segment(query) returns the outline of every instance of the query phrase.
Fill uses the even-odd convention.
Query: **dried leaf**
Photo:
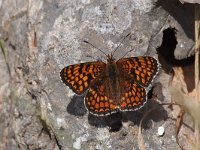
[[[200,107],[198,101],[197,101],[192,97],[189,96],[184,93],[183,92],[179,86],[172,86],[171,88],[170,86],[170,91],[172,96],[176,103],[181,104],[179,105],[183,106],[184,110],[185,110],[192,116],[195,121],[197,121],[199,128],[200,126],[200,116],[199,118],[200,111]]]

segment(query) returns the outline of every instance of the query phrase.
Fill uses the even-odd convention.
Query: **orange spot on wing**
[[[83,90],[83,86],[80,86],[79,89],[80,92],[84,91]]]
[[[99,112],[104,112],[104,110],[105,109],[101,108],[100,107]]]
[[[71,74],[71,70],[69,68],[68,71],[65,67],[64,72],[66,73],[67,71],[67,74]]]
[[[109,111],[109,108],[105,108],[105,111]]]
[[[150,66],[152,63],[151,61],[147,61],[147,62]]]
[[[140,80],[140,78],[137,74],[136,79],[139,80]]]
[[[151,76],[152,73],[151,72],[147,72],[148,76]]]
[[[84,82],[84,86],[87,87],[88,85],[88,83],[86,82]]]
[[[82,79],[83,78],[83,74],[81,74],[78,76]]]
[[[114,110],[115,109],[115,105],[111,104],[110,103],[110,108]]]
[[[126,106],[126,102],[124,100],[121,104],[121,107],[125,107]]]
[[[79,70],[75,70],[74,72],[73,70],[73,74],[79,74],[78,71]]]
[[[84,82],[88,80],[88,77],[86,76],[84,76],[83,79]]]
[[[107,102],[105,102],[105,107],[109,107],[109,103]]]
[[[135,100],[138,101],[139,101],[139,99],[136,95]]]
[[[97,102],[99,102],[99,95],[97,98]]]
[[[134,97],[131,97],[131,101],[134,102]]]
[[[76,83],[79,79],[77,76],[75,79]]]
[[[137,94],[138,97],[141,97],[141,93],[139,91]]]
[[[128,97],[127,102],[128,103],[130,103],[130,99]]]
[[[125,93],[125,97],[128,97],[128,93]]]
[[[144,81],[147,81],[142,78],[142,80],[141,80],[143,84],[147,83]]]
[[[145,75],[146,74],[142,73],[140,74],[143,79],[145,76]]]
[[[138,75],[141,73],[137,70],[135,70],[135,73]]]
[[[96,110],[97,109],[99,108],[99,104],[97,102],[95,105]]]
[[[145,69],[143,69],[143,73],[145,73],[146,75],[147,71],[146,69]]]
[[[82,83],[82,80],[79,80],[78,84],[79,82],[79,85],[82,85],[83,81]]]
[[[104,107],[104,103],[102,102],[100,102],[100,107]]]
[[[96,102],[94,101],[96,100],[92,100],[92,105],[95,105]]]
[[[141,73],[142,72],[142,68],[140,67],[138,67],[138,69]]]

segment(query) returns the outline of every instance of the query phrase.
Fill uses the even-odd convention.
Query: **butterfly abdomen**
[[[113,63],[108,63],[107,67],[106,68],[106,73],[107,73],[106,77],[108,78],[107,89],[107,93],[109,94],[109,98],[111,99],[115,99],[117,104],[120,99],[120,90],[119,86],[118,73],[117,67],[115,62]]]

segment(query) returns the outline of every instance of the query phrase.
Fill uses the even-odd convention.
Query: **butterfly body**
[[[140,109],[147,101],[147,93],[146,89],[148,89],[155,76],[157,75],[159,67],[159,63],[155,58],[147,56],[126,58],[122,58],[117,61],[116,62],[112,55],[108,55],[107,64],[101,61],[81,63],[80,64],[72,65],[63,68],[60,74],[62,81],[73,90],[73,92],[79,95],[87,91],[84,101],[86,107],[89,112],[95,115],[107,115],[119,111],[132,111]]]
[[[105,81],[108,81],[106,85],[107,90],[106,91],[106,95],[108,95],[108,98],[111,99],[115,99],[114,103],[117,104],[119,100],[121,91],[120,90],[120,86],[119,73],[120,73],[117,68],[116,62],[109,62],[108,60],[108,62],[105,73],[106,73],[106,76],[104,78]]]

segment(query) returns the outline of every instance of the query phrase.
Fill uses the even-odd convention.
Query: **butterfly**
[[[78,95],[80,95],[86,92],[86,95],[84,99],[84,103],[87,110],[92,114],[98,116],[103,116],[111,114],[120,111],[134,111],[139,109],[144,106],[147,100],[147,93],[154,79],[158,73],[159,67],[159,62],[155,58],[148,56],[143,56],[126,58],[122,58],[116,61],[112,54],[107,56],[107,63],[100,61],[88,62],[71,65],[65,67],[61,70],[60,75],[61,79],[72,91]]]

